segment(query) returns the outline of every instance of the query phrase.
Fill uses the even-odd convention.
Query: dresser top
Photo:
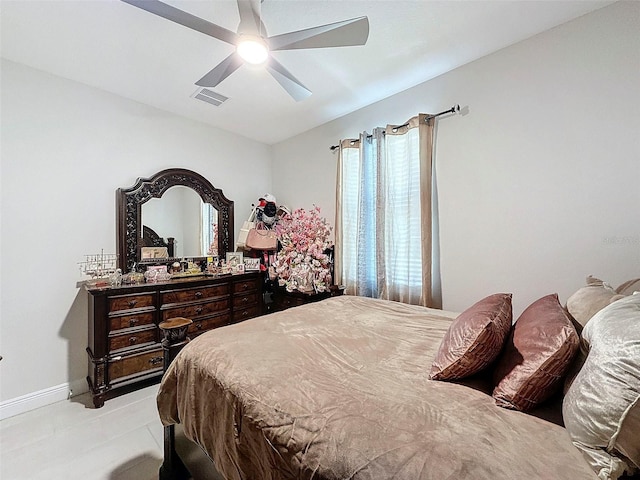
[[[97,285],[86,283],[85,286],[86,290],[93,295],[124,294],[149,291],[155,291],[161,289],[169,289],[179,287],[183,287],[208,285],[257,278],[261,272],[246,272],[239,274],[230,274],[222,275],[206,274],[189,277],[182,277],[160,282],[136,284],[125,284],[118,286],[103,285],[99,284]]]

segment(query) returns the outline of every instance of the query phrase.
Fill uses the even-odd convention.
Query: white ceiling
[[[270,36],[365,15],[370,21],[369,39],[365,46],[274,52],[273,56],[314,93],[309,98],[296,103],[262,68],[243,66],[212,90],[230,98],[223,105],[216,107],[192,98],[198,88],[194,83],[233,51],[232,46],[117,0],[2,0],[0,4],[2,57],[224,129],[269,144],[276,143],[430,79],[464,64],[613,2],[577,0],[508,1],[356,0],[263,0],[262,18]],[[167,3],[233,31],[237,29],[239,17],[235,0],[166,0]]]

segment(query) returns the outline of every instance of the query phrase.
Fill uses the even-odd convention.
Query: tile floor
[[[93,409],[89,394],[85,394],[10,418],[0,421],[0,479],[5,480],[76,480],[157,480],[163,454],[163,430],[156,411],[155,400],[158,384],[107,401],[102,409]]]

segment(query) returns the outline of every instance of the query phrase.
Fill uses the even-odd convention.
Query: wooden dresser
[[[199,277],[178,279],[167,282],[102,288],[88,287],[89,297],[89,334],[87,351],[89,356],[89,374],[87,379],[95,407],[102,407],[106,399],[147,385],[161,378],[163,367],[162,336],[157,324],[170,318],[183,317],[193,320],[187,333],[191,338],[212,329],[262,315],[262,277],[258,272],[219,277]]]
[[[268,305],[266,313],[270,313],[283,310],[308,303],[320,301],[332,297],[342,295],[345,287],[333,285],[327,291],[319,293],[306,293],[298,291],[288,292],[282,287],[275,288],[271,297],[272,301],[273,302]]]

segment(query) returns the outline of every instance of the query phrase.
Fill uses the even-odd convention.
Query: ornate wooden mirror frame
[[[168,169],[159,172],[150,178],[138,178],[135,184],[128,188],[119,188],[116,192],[117,209],[116,218],[118,264],[124,273],[132,270],[134,263],[140,262],[142,227],[141,216],[143,204],[153,198],[161,198],[166,190],[174,186],[183,186],[191,188],[201,197],[204,202],[212,205],[218,211],[218,255],[223,258],[227,251],[232,251],[234,218],[233,214],[234,202],[226,198],[221,190],[214,187],[209,181],[199,174],[186,169]]]

